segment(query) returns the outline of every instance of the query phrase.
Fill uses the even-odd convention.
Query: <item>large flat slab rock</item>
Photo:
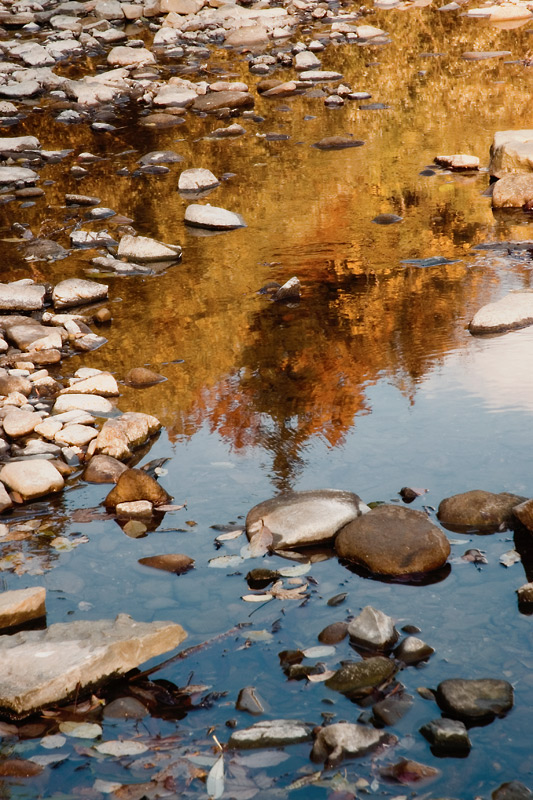
[[[34,284],[22,284],[15,282],[8,284],[0,284],[0,309],[5,310],[28,311],[39,310],[43,308],[46,291],[45,286]]]
[[[490,158],[489,171],[492,176],[499,178],[508,173],[533,172],[533,129],[525,129],[523,130],[508,130],[496,132],[490,150]]]
[[[185,639],[187,634],[178,623],[159,621],[148,623],[134,621],[129,615],[121,614],[114,620],[81,621],[55,624],[43,631],[30,631],[0,637],[0,656],[2,667],[0,678],[0,708],[16,716],[26,715],[37,709],[65,700],[79,691],[98,684],[108,677],[123,674],[152,658],[175,648]]]

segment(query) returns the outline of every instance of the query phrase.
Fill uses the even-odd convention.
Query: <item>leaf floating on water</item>
[[[211,800],[218,800],[224,792],[225,785],[224,762],[224,758],[222,754],[215,763],[208,774],[206,784],[207,793]]]
[[[77,738],[88,739],[96,738],[102,734],[102,727],[95,723],[67,721],[60,723],[59,730],[66,735]]]
[[[430,267],[450,264],[459,262],[462,259],[449,259],[445,257],[431,257],[419,259],[415,258],[401,260],[400,263],[412,265],[421,268],[425,268]]]
[[[302,788],[316,782],[320,779],[322,775],[322,771],[318,771],[309,775],[307,775],[294,781],[286,787],[285,786],[285,791],[288,792]]]
[[[302,651],[304,656],[307,658],[326,658],[330,656],[335,654],[336,648],[332,646],[324,645],[322,646],[314,646],[306,649]]]
[[[298,600],[302,600],[308,587],[307,583],[301,585],[293,589],[284,589],[282,581],[278,581],[270,588],[270,593],[273,597],[284,600],[294,599]]]
[[[139,755],[145,752],[149,749],[146,745],[141,742],[132,740],[110,740],[94,746],[99,753],[106,755],[117,756],[117,757]]]
[[[163,505],[157,506],[157,512],[171,512],[178,511],[184,508],[186,508],[186,504],[177,505],[169,504],[165,504]]]
[[[341,593],[332,597],[327,601],[327,605],[335,607],[343,603],[347,596],[347,593]]]
[[[285,567],[277,570],[278,574],[283,577],[298,577],[307,573],[312,565],[311,566],[311,562],[304,562],[306,563],[296,565],[292,567]]]
[[[42,768],[50,766],[54,766],[64,761],[69,757],[70,753],[68,752],[61,751],[53,754],[37,755],[31,756],[29,760],[38,765]]]
[[[0,761],[0,777],[32,777],[41,773],[44,767],[31,761],[23,759],[14,758],[3,761]]]
[[[237,566],[243,563],[244,559],[239,555],[223,555],[225,556],[214,557],[208,561],[208,566],[214,568],[228,568],[232,567]]]
[[[516,550],[512,549],[504,553],[500,558],[500,563],[504,565],[505,567],[509,567],[521,561],[521,556]]]
[[[158,555],[139,559],[140,564],[158,569],[181,574],[192,568],[195,560],[184,554],[162,554]]]
[[[271,549],[273,542],[273,535],[271,530],[263,523],[261,529],[258,533],[254,534],[248,544],[241,549],[241,554],[244,558],[249,557],[257,557],[265,555]]]
[[[61,747],[65,744],[66,740],[64,736],[57,734],[52,735],[48,735],[44,737],[40,740],[40,745],[46,749],[52,749]]]
[[[215,541],[220,542],[228,541],[233,540],[240,537],[244,533],[244,529],[239,529],[225,533],[223,533],[215,537]]]
[[[257,603],[261,602],[265,602],[269,601],[273,599],[273,595],[269,593],[262,594],[250,595],[245,595],[240,598],[247,602]]]
[[[67,552],[72,550],[81,544],[89,542],[89,538],[84,535],[83,536],[79,536],[74,539],[69,539],[68,537],[60,536],[54,538],[50,543],[55,550],[61,552]]]
[[[263,629],[264,630],[247,630],[244,634],[245,638],[254,641],[271,641],[273,638],[273,634]]]

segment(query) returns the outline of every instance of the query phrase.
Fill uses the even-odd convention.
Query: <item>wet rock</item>
[[[494,679],[449,679],[440,683],[436,692],[436,699],[441,709],[447,714],[455,718],[462,720],[471,725],[482,724],[492,721],[495,717],[504,715],[513,707],[513,689],[510,683],[504,680]]]
[[[399,635],[394,626],[393,620],[381,611],[370,606],[366,606],[357,617],[350,621],[348,628],[348,632],[351,642],[364,648],[372,650],[379,650],[383,651],[392,648],[398,639]]]
[[[95,453],[107,455],[123,460],[131,456],[133,449],[143,443],[152,435],[161,429],[161,423],[153,416],[138,412],[128,412],[116,419],[110,419],[105,422],[96,440]]]
[[[345,638],[348,632],[348,623],[344,622],[335,622],[325,627],[318,635],[318,639],[321,643],[329,645],[337,644]]]
[[[24,324],[19,324],[11,325],[7,330],[6,334],[8,339],[17,347],[22,350],[28,351],[61,348],[65,338],[66,341],[66,331],[59,328],[54,328],[41,325],[29,318]]]
[[[318,82],[327,81],[334,81],[343,79],[343,74],[334,71],[318,70],[307,70],[300,73],[301,80],[306,81]]]
[[[30,150],[39,150],[41,147],[39,140],[34,136],[19,136],[17,137],[0,137],[0,151],[18,152]]]
[[[125,376],[124,381],[127,385],[140,388],[151,386],[166,380],[165,377],[149,369],[142,367],[138,367],[130,370]]]
[[[210,113],[215,112],[223,108],[238,109],[244,110],[254,108],[254,97],[248,92],[242,92],[228,91],[226,92],[213,92],[203,95],[198,96],[194,101],[192,108],[199,112]]]
[[[153,513],[153,504],[147,500],[136,500],[138,501],[133,501],[118,503],[115,508],[116,515],[122,517],[127,517],[131,519],[143,519],[150,518]]]
[[[395,693],[392,693],[388,696],[374,704],[372,708],[373,718],[378,726],[393,726],[409,711],[415,701],[412,696],[403,691]]]
[[[375,656],[359,662],[345,663],[325,683],[326,687],[344,694],[350,698],[358,698],[370,694],[374,689],[387,683],[397,673],[397,667],[394,662],[382,656]]]
[[[358,140],[348,136],[330,136],[322,139],[312,146],[318,149],[325,150],[336,150],[354,147],[358,147],[364,144],[363,140]]]
[[[197,96],[197,92],[190,90],[182,89],[176,86],[171,85],[167,85],[162,87],[155,96],[153,100],[154,105],[159,106],[182,108],[185,109],[191,107]]]
[[[381,214],[373,218],[372,222],[379,225],[388,225],[398,223],[404,219],[401,216],[390,213],[391,214]]]
[[[317,734],[311,754],[311,760],[318,763],[325,762],[327,769],[336,766],[345,758],[362,756],[379,745],[387,737],[384,732],[358,724],[340,722],[320,729]]]
[[[212,131],[209,138],[228,138],[240,136],[244,135],[246,133],[246,129],[242,126],[236,123],[234,123],[227,127],[218,128]]]
[[[265,720],[256,723],[248,728],[232,732],[227,747],[245,749],[268,747],[280,747],[311,740],[311,730],[309,726],[295,720]]]
[[[10,497],[3,483],[0,482],[0,513],[7,509],[11,508],[13,506],[13,502]],[[0,440],[0,455],[4,458],[9,457],[9,447],[4,440]]]
[[[16,438],[27,435],[33,431],[35,427],[41,420],[40,415],[34,412],[16,408],[12,408],[3,419],[3,424],[4,432],[11,438]]]
[[[71,278],[60,282],[54,288],[52,297],[55,308],[65,308],[95,302],[107,298],[108,292],[108,287],[104,284],[94,282],[77,278]]]
[[[516,590],[518,596],[518,600],[519,604],[524,605],[533,605],[533,582],[530,582],[523,585]]]
[[[0,594],[0,628],[2,629],[19,625],[46,615],[46,607],[45,603],[46,591],[44,587],[33,587],[19,590],[5,591]]]
[[[11,490],[16,492],[25,500],[29,500],[62,490],[64,486],[64,480],[59,472],[49,461],[42,459],[35,459],[29,461],[11,462],[3,466],[0,471],[0,480]]]
[[[241,215],[216,206],[196,204],[190,204],[185,211],[185,222],[190,226],[222,231],[229,230],[247,226]]]
[[[221,184],[218,180],[209,170],[200,168],[194,168],[183,171],[180,175],[178,185],[179,192],[193,192],[204,191],[215,188]]]
[[[523,328],[533,324],[533,292],[527,291],[517,291],[509,294],[498,301],[485,305],[475,314],[468,327],[470,332],[474,335],[497,333]]]
[[[445,167],[454,171],[478,170],[480,161],[478,157],[464,154],[455,154],[451,155],[440,155],[435,158],[435,163]]]
[[[95,395],[102,397],[117,397],[120,393],[117,382],[112,373],[100,372],[98,374],[81,380],[77,380],[69,386],[62,389],[60,394],[61,396],[74,394]]]
[[[531,800],[532,794],[531,790],[519,781],[510,781],[502,784],[496,789],[493,791],[491,796],[492,800]]]
[[[162,243],[148,237],[140,236],[134,236],[127,234],[121,238],[119,245],[118,252],[119,258],[123,258],[129,261],[138,261],[145,263],[164,261],[175,261],[181,259],[182,249],[179,245],[171,245]]]
[[[65,700],[90,686],[96,685],[109,676],[124,674],[152,658],[177,647],[187,635],[180,625],[169,622],[136,622],[122,613],[114,620],[78,621],[70,623],[57,623],[42,631],[21,632],[9,637],[0,637],[0,650],[3,668],[0,680],[0,706],[16,715],[24,715],[42,707]]]
[[[262,530],[263,524],[272,532],[274,545],[278,549],[287,549],[330,541],[344,525],[366,511],[367,507],[356,494],[339,490],[327,489],[283,494],[259,504],[249,511],[246,520],[246,531],[249,539]]]
[[[97,395],[83,394],[77,392],[60,395],[56,400],[53,409],[54,415],[73,410],[83,410],[98,415],[105,415],[110,413],[114,407],[110,401],[103,397]]]
[[[526,528],[530,531],[533,531],[533,499],[526,500],[513,508],[513,514],[522,524]]]
[[[276,302],[286,302],[300,299],[301,293],[301,284],[298,278],[294,276],[287,281],[274,292],[272,294],[271,299]]]
[[[529,207],[533,201],[533,174],[512,174],[503,176],[493,185],[492,196],[492,204],[493,208],[516,208]]]
[[[257,695],[254,687],[245,687],[240,690],[236,704],[237,710],[244,711],[253,715],[259,715],[264,713],[264,708],[260,700]]]
[[[149,64],[155,63],[156,59],[153,53],[145,48],[134,48],[126,46],[118,46],[111,49],[107,57],[107,61],[110,65],[122,67],[133,66],[139,67]]]
[[[34,171],[28,168],[11,166],[0,166],[0,184],[8,184],[15,183],[32,184],[36,182],[38,178],[38,174]],[[7,87],[3,86],[0,86],[0,94],[4,94]]]
[[[437,754],[443,756],[447,755],[456,756],[466,756],[469,752],[471,748],[471,744],[466,726],[461,721],[444,718],[440,718],[432,721],[421,727],[420,731],[425,738],[431,743],[433,751]]]
[[[533,171],[533,130],[509,130],[496,132],[490,149],[490,158],[489,171],[492,176],[500,178],[507,173],[527,173]]]
[[[114,508],[121,503],[142,500],[149,500],[155,507],[169,503],[172,498],[146,471],[139,469],[128,469],[120,475],[115,486],[108,494],[104,501],[104,505],[108,508]]]
[[[116,484],[121,474],[126,471],[127,467],[115,458],[103,455],[95,455],[90,460],[84,472],[83,477],[85,481],[95,483],[114,483]]]
[[[32,384],[27,378],[17,375],[9,374],[6,370],[0,369],[0,395],[9,395],[14,392],[20,393],[26,396],[30,395],[32,391]]]
[[[458,531],[491,532],[498,529],[502,526],[507,527],[511,524],[513,516],[513,509],[525,500],[526,498],[505,492],[497,494],[481,490],[473,490],[468,492],[454,495],[441,501],[438,509],[437,516],[443,525]]]
[[[156,165],[172,163],[178,163],[184,161],[183,157],[174,151],[170,150],[164,151],[151,151],[140,158],[138,163],[144,166],[147,165]]]
[[[450,546],[447,538],[438,527],[431,522],[423,512],[407,508],[389,505],[382,505],[372,509],[369,513],[350,522],[340,531],[335,541],[335,548],[339,557],[364,567],[371,572],[382,575],[399,576],[426,573],[438,569],[444,565],[450,552]]]
[[[97,437],[98,433],[95,429],[85,425],[75,423],[64,427],[55,437],[55,441],[61,444],[72,446],[81,447],[88,445],[90,441]]]
[[[434,779],[440,775],[440,770],[409,759],[402,759],[395,764],[381,768],[380,772],[382,776],[396,781],[402,784],[413,784],[424,783]]]
[[[98,197],[76,194],[65,194],[65,201],[67,206],[73,206],[71,205],[82,206],[92,206],[99,205],[101,201]]]
[[[148,708],[136,698],[127,696],[118,698],[106,704],[104,708],[103,715],[105,719],[141,719],[149,714]]]
[[[408,636],[397,647],[394,652],[396,658],[408,665],[419,663],[426,660],[435,652],[433,648],[428,645],[420,639],[414,636]]]

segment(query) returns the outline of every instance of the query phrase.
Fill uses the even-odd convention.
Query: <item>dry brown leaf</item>
[[[263,523],[260,531],[252,537],[247,547],[247,555],[250,557],[256,557],[264,555],[271,550],[273,542],[273,535],[271,530]]]
[[[270,588],[269,592],[272,596],[278,599],[287,600],[291,599],[300,600],[302,599],[308,586],[307,582],[293,589],[283,589],[283,581],[278,581]]]

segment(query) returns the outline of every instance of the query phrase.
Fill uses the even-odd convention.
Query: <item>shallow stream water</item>
[[[439,153],[477,154],[485,168],[494,131],[530,127],[533,69],[524,65],[533,27],[505,31],[430,6],[374,13],[367,20],[389,32],[392,42],[381,47],[329,44],[320,56],[324,68],[338,70],[355,91],[368,91],[384,110],[359,109],[356,101],[328,111],[321,96],[268,100],[256,94],[255,112],[265,120],[239,119],[247,134],[230,140],[204,138],[224,122],[187,115],[183,124],[165,130],[142,127],[135,107],[125,106],[111,134],[54,121],[51,101],[5,133],[37,135],[45,149],[74,148],[73,156],[40,172],[47,194],[29,207],[13,202],[1,206],[3,281],[29,276],[54,283],[65,277],[92,276],[109,283],[112,319],[103,348],[62,362],[68,375],[81,365],[111,370],[120,380],[131,367],[146,365],[167,377],[166,382],[144,390],[122,387],[119,408],[156,414],[165,428],[142,461],[169,456],[161,483],[186,509],[170,513],[146,537],[130,539],[113,520],[76,521],[76,510],[98,507],[109,488],[79,483],[54,502],[26,507],[18,516],[45,516],[56,533],[84,533],[90,541],[70,552],[51,555],[44,574],[2,572],[4,588],[46,585],[49,622],[108,617],[124,612],[140,620],[170,619],[182,623],[189,635],[186,645],[198,644],[241,623],[251,625],[156,674],[176,684],[204,684],[225,695],[177,720],[104,721],[104,738],[164,737],[176,737],[174,753],[195,752],[204,770],[217,758],[212,734],[223,744],[229,737],[228,719],[244,727],[255,719],[234,707],[240,688],[254,685],[270,718],[294,718],[320,725],[322,712],[335,713],[335,720],[356,721],[365,710],[320,684],[285,680],[277,652],[314,646],[323,627],[371,604],[394,617],[398,627],[414,624],[436,652],[424,667],[404,669],[399,678],[415,699],[411,711],[392,729],[399,743],[377,756],[343,762],[340,771],[350,786],[365,777],[369,796],[486,797],[504,781],[519,780],[533,788],[533,757],[528,733],[532,711],[531,618],[518,612],[515,590],[531,576],[533,561],[504,568],[498,557],[514,547],[511,530],[481,537],[452,534],[452,569],[442,580],[424,585],[389,583],[354,574],[331,557],[312,564],[309,602],[275,601],[258,606],[241,601],[249,568],[290,564],[274,555],[225,570],[208,567],[209,558],[240,552],[244,537],[215,548],[213,524],[241,523],[250,507],[282,490],[331,487],[356,491],[366,501],[399,502],[398,490],[405,485],[429,489],[412,506],[433,511],[445,496],[475,488],[532,495],[531,466],[533,395],[531,328],[496,337],[474,339],[465,328],[476,309],[512,289],[531,287],[531,254],[475,248],[484,242],[533,240],[528,213],[492,213],[487,172],[452,174],[430,165]],[[103,205],[131,218],[139,233],[183,246],[183,262],[154,277],[100,277],[89,265],[95,251],[75,251],[64,261],[27,263],[10,230],[15,220],[68,246],[69,214],[63,206],[66,191],[99,196]],[[515,686],[515,706],[507,717],[471,731],[472,750],[467,759],[435,758],[418,728],[440,714],[436,705],[417,694],[417,687],[434,687],[447,677],[504,677]],[[100,797],[94,779],[139,784],[173,759],[171,748],[130,762],[89,757],[90,742],[62,747],[69,757],[40,778],[39,797]],[[183,225],[186,201],[177,191],[178,174],[187,167],[208,167],[216,176],[232,173],[206,201],[243,214],[247,228],[203,237]],[[283,796],[289,783],[319,768],[310,762],[308,743],[286,748],[287,759],[276,766],[242,768],[225,796],[266,798]],[[424,788],[387,785],[377,768],[402,756],[438,767],[441,776]],[[252,88],[259,79],[248,72],[247,55],[221,50],[185,77],[244,79]],[[195,569],[181,577],[140,566],[139,557],[178,551],[195,558]],[[133,175],[137,160],[148,151],[174,149],[185,158],[165,175]],[[270,279],[282,283],[294,274],[302,281],[302,302],[292,307],[275,304],[257,291]],[[365,142],[361,147],[327,153],[311,146],[323,136],[349,133]],[[179,775],[169,796],[205,797],[205,783]],[[87,150],[102,157],[79,182],[68,171],[79,153]],[[318,783],[294,792],[294,796],[327,797],[335,790],[332,770]],[[510,50],[510,58],[467,61],[460,54],[475,50]],[[478,568],[457,558],[470,546],[484,549],[488,563]],[[25,757],[42,751],[36,738],[4,748]],[[326,662],[329,669],[354,655],[346,640]],[[422,268],[404,261],[439,256],[452,263]],[[381,213],[399,214],[403,221],[385,226],[371,221]],[[28,797],[24,783],[6,786],[6,796]],[[345,604],[332,608],[326,600],[346,591]],[[319,22],[299,37],[322,36]],[[112,218],[83,229],[114,228]],[[47,546],[40,542],[28,553],[43,557]],[[278,69],[274,77],[293,79],[294,71]],[[184,66],[168,61],[169,73]],[[270,132],[289,137],[271,141]]]

